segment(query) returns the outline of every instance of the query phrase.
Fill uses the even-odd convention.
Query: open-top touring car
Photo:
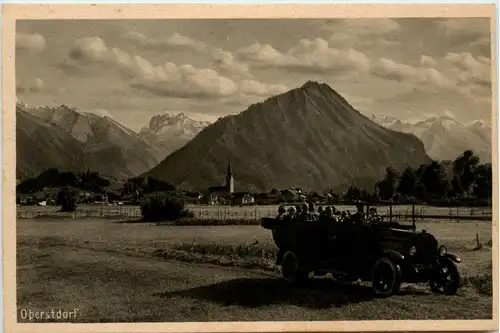
[[[261,220],[262,227],[271,230],[275,244],[279,248],[276,264],[281,267],[282,275],[286,281],[298,283],[306,282],[311,273],[319,277],[330,273],[335,279],[348,282],[358,281],[371,282],[375,296],[386,297],[398,292],[402,283],[428,283],[432,292],[452,295],[456,293],[460,285],[460,277],[456,264],[460,262],[460,257],[448,252],[444,245],[439,246],[438,242],[434,236],[424,230],[417,232],[414,224],[410,226],[385,222],[378,216],[370,216],[363,214],[358,214],[340,220],[323,216],[311,220],[300,216],[266,217]]]

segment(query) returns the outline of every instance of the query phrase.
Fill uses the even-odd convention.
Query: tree
[[[416,184],[418,180],[414,170],[408,166],[399,179],[399,183],[397,188],[397,192],[407,197],[415,197],[416,195],[415,190]]]
[[[463,154],[458,157],[453,163],[453,171],[454,175],[457,179],[463,192],[468,196],[470,195],[474,181],[475,174],[475,170],[479,164],[480,160],[471,150],[466,150]],[[455,186],[456,190],[457,188],[456,184]]]
[[[145,221],[162,221],[164,220],[171,221],[187,217],[193,217],[192,213],[185,209],[184,202],[182,198],[172,194],[158,194],[146,198],[141,204],[141,213]]]
[[[384,180],[383,180],[377,184],[377,186],[379,190],[379,194],[382,200],[388,200],[392,198],[396,192],[397,184],[399,176],[396,170],[391,167],[387,167],[389,168],[386,168],[386,174]]]
[[[446,191],[445,188],[446,187],[445,174],[444,170],[439,162],[434,161],[425,167],[422,173],[421,177],[421,181],[425,189],[426,195],[432,198],[440,198],[444,197]]]
[[[480,164],[475,168],[474,172],[475,184],[474,182],[472,193],[479,199],[488,199],[492,197],[492,164]]]
[[[57,205],[61,205],[61,212],[71,212],[76,210],[78,197],[78,191],[72,188],[68,187],[65,187],[59,191],[56,197],[56,203]]]

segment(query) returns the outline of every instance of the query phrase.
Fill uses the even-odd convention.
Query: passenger
[[[334,217],[332,209],[330,206],[327,206],[325,210],[324,214],[327,219],[333,219]]]
[[[341,222],[345,222],[348,216],[347,217],[347,213],[346,211],[342,211],[340,215],[340,218]]]
[[[303,203],[305,204],[302,204],[301,211],[301,216],[303,217],[307,217],[307,216],[309,209],[309,205],[307,203]]]
[[[278,210],[278,214],[276,218],[279,219],[283,219],[284,216],[286,212],[286,210],[284,206],[279,206]]]
[[[318,215],[315,211],[314,203],[311,202],[309,205],[308,210],[307,217],[309,221],[314,221],[318,219]]]
[[[302,211],[302,207],[300,205],[296,205],[295,207],[296,211],[296,214],[299,215],[300,215]]]
[[[287,209],[287,214],[286,216],[287,220],[292,220],[296,218],[296,208],[292,206]]]

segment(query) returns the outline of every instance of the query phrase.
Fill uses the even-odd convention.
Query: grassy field
[[[18,220],[18,240],[24,240],[35,241],[47,237],[57,238],[68,244],[83,244],[87,246],[117,250],[129,250],[140,253],[148,253],[179,250],[185,252],[194,252],[209,255],[233,257],[253,257],[273,260],[276,250],[270,231],[258,226],[159,226],[147,223],[128,223],[99,219],[77,220],[64,220],[56,221],[48,219]],[[490,222],[466,221],[455,222],[442,221],[438,222],[417,222],[417,230],[425,229],[436,236],[439,242],[447,246],[449,250],[457,253],[465,260],[461,267],[465,275],[474,275],[486,271],[491,263],[491,250],[492,230]],[[476,245],[476,233],[484,247],[479,250],[473,250]]]
[[[55,220],[43,219],[21,219],[17,221],[18,309],[43,310],[49,308],[80,309],[82,316],[74,321],[90,322],[245,320],[346,320],[369,319],[456,319],[491,318],[492,305],[491,288],[492,261],[491,242],[492,235],[491,222],[418,222],[416,228],[429,230],[439,241],[461,257],[464,262],[458,267],[465,278],[465,285],[455,297],[432,295],[425,285],[404,287],[402,293],[386,300],[372,299],[368,286],[339,286],[332,281],[319,278],[307,289],[291,290],[283,284],[274,265],[276,250],[269,231],[257,226],[158,226],[147,223],[131,223],[102,219]],[[475,251],[477,233],[484,247]]]

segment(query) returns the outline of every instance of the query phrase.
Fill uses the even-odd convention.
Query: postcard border
[[[307,4],[266,5],[234,4],[154,4],[142,5],[76,4],[62,5],[42,4],[32,5],[8,4],[3,6],[3,69],[2,73],[3,85],[3,174],[3,228],[4,326],[6,332],[31,332],[35,331],[66,332],[70,331],[87,332],[287,332],[306,331],[310,332],[355,331],[457,331],[498,330],[498,251],[493,251],[493,320],[453,320],[371,321],[295,322],[206,322],[184,323],[117,323],[95,324],[53,324],[49,323],[35,324],[17,323],[16,292],[16,230],[15,179],[15,136],[15,21],[23,19],[141,19],[238,18],[329,18],[392,17],[491,17],[492,65],[493,72],[492,83],[492,128],[493,138],[497,138],[497,96],[496,27],[495,4]],[[493,172],[493,196],[492,249],[498,249],[498,175]],[[498,170],[498,140],[493,140],[492,146],[493,158],[492,162],[494,170]]]

